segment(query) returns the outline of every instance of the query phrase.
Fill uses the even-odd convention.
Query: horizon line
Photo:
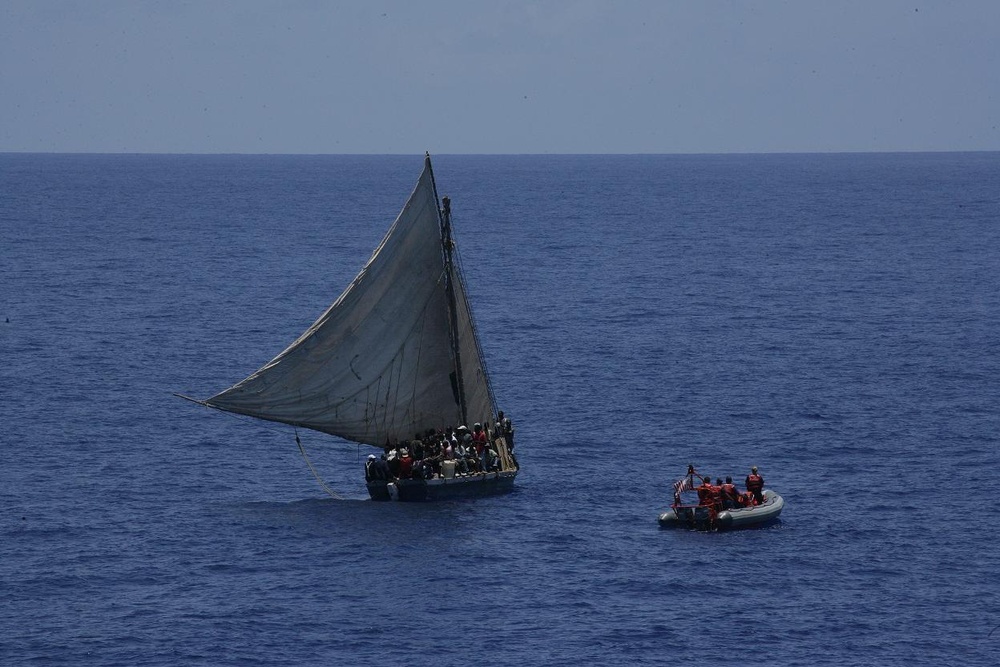
[[[130,151],[38,151],[0,150],[0,155],[53,155],[136,156],[243,156],[350,157],[407,157],[415,155],[460,156],[556,157],[563,156],[586,157],[633,156],[759,156],[792,155],[866,155],[889,154],[954,154],[999,153],[1000,148],[994,149],[905,149],[883,150],[834,150],[820,151],[816,150],[786,151],[676,152],[507,152],[462,153],[422,151],[418,153],[402,152],[372,153],[356,153],[352,152],[336,153],[252,152],[200,152]]]

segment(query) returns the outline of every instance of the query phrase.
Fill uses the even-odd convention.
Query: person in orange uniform
[[[702,485],[698,487],[697,491],[699,499],[699,505],[714,508],[716,504],[718,496],[718,489],[711,484],[711,479],[708,477],[704,477],[702,481]]]
[[[745,484],[748,492],[752,494],[755,504],[762,504],[764,501],[762,493],[764,486],[764,480],[762,476],[758,474],[758,468],[753,465],[750,475],[746,476]]]
[[[724,503],[725,503],[723,488],[724,484],[722,478],[716,478],[714,486],[715,492],[715,508],[716,512],[721,512],[725,507]]]
[[[720,507],[720,495],[718,487],[712,485],[709,477],[704,477],[702,481],[702,485],[698,487],[699,505],[707,508],[708,512],[708,517],[710,525],[714,526]]]
[[[726,482],[720,485],[720,492],[723,508],[724,509],[734,509],[739,507],[738,498],[739,494],[731,477],[727,476],[726,478]]]

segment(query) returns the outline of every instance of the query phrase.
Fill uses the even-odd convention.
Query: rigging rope
[[[297,428],[293,427],[295,434],[295,439],[301,454],[307,465],[314,475],[315,478],[325,492],[335,499],[342,500],[344,499],[332,490],[323,480],[317,470],[309,459],[297,433]]]
[[[319,473],[308,457],[298,435],[297,430],[293,424],[293,428],[295,435],[295,440],[304,459],[317,481],[327,494],[336,499],[342,500],[344,498],[329,488],[322,479]],[[272,425],[268,422],[237,413],[231,413],[227,411],[222,411],[223,414],[233,418],[244,420],[257,426],[258,427],[277,432],[283,430],[279,427]]]
[[[298,435],[297,430],[293,424],[293,428],[295,435],[295,440],[304,459],[317,481],[327,494],[336,499],[343,500],[343,497],[332,490],[325,483],[307,455]],[[258,427],[278,432],[282,429],[267,422],[257,419],[253,419],[248,416],[237,413],[231,413],[227,411],[221,411],[227,416],[247,421],[254,424]],[[178,395],[183,398],[210,407],[199,401]]]

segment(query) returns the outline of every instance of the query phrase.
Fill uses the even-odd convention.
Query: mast
[[[442,201],[442,241],[445,259],[446,281],[446,287],[452,336],[451,340],[455,361],[457,383],[457,391],[462,423],[466,424],[468,420],[462,363],[459,340],[459,332],[456,295],[454,287],[455,273],[453,258],[453,250],[454,246],[451,236],[451,221],[450,198],[444,197]]]
[[[460,346],[460,341],[456,294],[454,286],[456,275],[453,257],[454,244],[451,235],[451,220],[450,197],[440,198],[441,206],[440,210],[441,235],[446,277],[446,290],[449,312],[452,351],[455,359],[455,373],[456,377],[455,386],[461,417],[461,424],[468,424],[467,405],[465,391]],[[425,155],[426,162],[434,189],[435,199],[438,198],[436,184],[431,166],[429,154]]]

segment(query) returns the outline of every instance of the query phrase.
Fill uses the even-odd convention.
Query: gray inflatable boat
[[[762,505],[726,510],[717,513],[713,523],[709,507],[695,506],[675,506],[659,515],[659,525],[664,528],[685,528],[703,530],[728,530],[764,526],[778,519],[784,504],[782,497],[769,488],[763,491],[764,501]]]

